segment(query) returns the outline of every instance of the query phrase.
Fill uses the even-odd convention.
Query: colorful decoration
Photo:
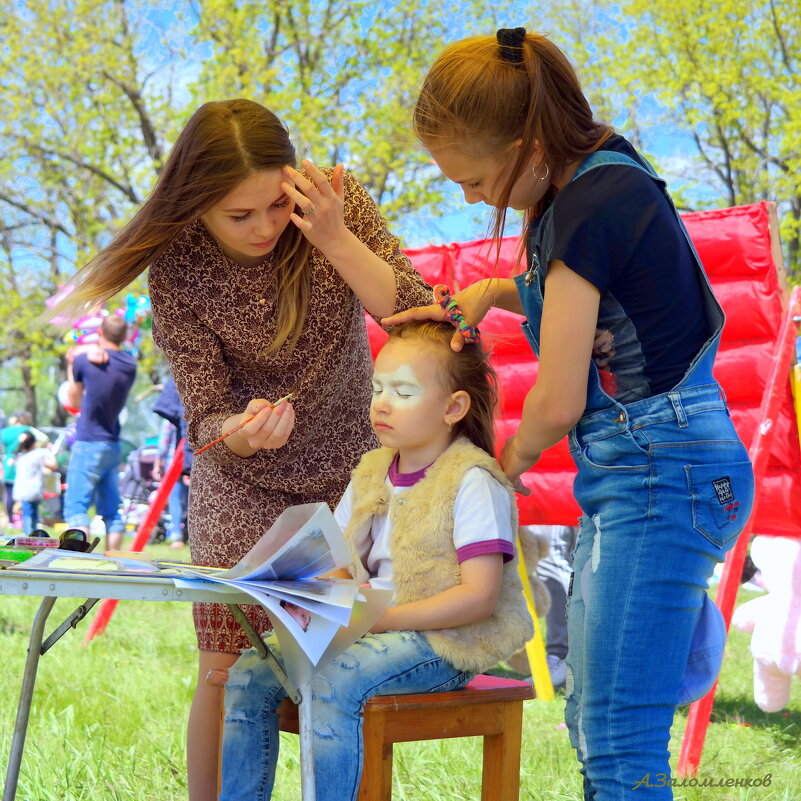
[[[134,356],[138,356],[144,332],[152,328],[152,312],[150,298],[145,295],[137,296],[129,292],[126,298],[125,306],[118,307],[111,313],[123,316],[130,327],[124,348]],[[93,313],[85,315],[72,323],[70,329],[64,336],[64,341],[72,345],[80,346],[93,344],[99,341],[99,328],[109,313],[106,309],[99,308]],[[52,307],[64,298],[74,286],[68,285],[46,300],[46,306]],[[66,325],[69,321],[62,317],[55,317],[49,321],[54,325]]]
[[[461,310],[456,300],[451,297],[449,288],[445,285],[439,284],[433,288],[434,301],[440,305],[445,312],[447,319],[457,328],[464,338],[467,343],[479,342],[480,334],[478,328],[467,323]]]

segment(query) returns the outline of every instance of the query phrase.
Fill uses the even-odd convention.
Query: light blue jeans
[[[616,406],[584,416],[570,436],[571,451],[579,469],[574,491],[584,513],[574,558],[574,576],[568,616],[569,651],[567,656],[566,717],[572,742],[583,765],[585,801],[662,801],[673,797],[666,780],[670,776],[668,740],[693,634],[711,573],[741,532],[752,510],[754,484],[749,456],[734,430],[717,383],[687,387],[623,406]]]
[[[186,540],[183,522],[187,508],[189,488],[183,481],[183,476],[179,475],[178,479],[171,491],[168,500],[168,510],[170,518],[170,523],[167,529],[165,539],[169,542],[182,542]]]
[[[124,532],[125,528],[120,511],[119,474],[121,459],[121,450],[118,443],[76,441],[72,446],[67,475],[67,487],[64,499],[64,516],[68,526],[88,527],[90,522],[87,510],[94,504],[97,514],[102,516],[108,533]]]
[[[312,682],[312,698],[317,801],[354,801],[357,797],[363,763],[362,713],[366,700],[375,695],[450,691],[464,687],[475,676],[457,670],[435,654],[422,633],[402,631],[365,635],[338,658],[331,660],[316,673]],[[279,748],[277,707],[286,694],[267,664],[252,649],[244,652],[230,670],[225,690],[225,720],[222,750],[222,780],[219,801],[266,801],[272,795]],[[278,651],[277,640],[271,635],[266,641],[274,653]]]
[[[38,526],[40,501],[23,501],[21,504],[21,510],[23,534],[27,536]]]

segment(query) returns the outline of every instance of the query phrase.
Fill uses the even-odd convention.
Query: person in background
[[[106,550],[116,550],[121,547],[124,529],[120,508],[119,473],[121,461],[119,416],[125,405],[136,375],[136,363],[132,356],[121,349],[127,334],[127,322],[120,315],[110,315],[103,320],[99,330],[99,347],[91,353],[80,353],[72,359],[68,352],[68,401],[71,406],[82,410],[77,422],[76,440],[72,446],[67,472],[67,485],[64,501],[64,514],[68,527],[81,527],[88,533],[90,524],[89,509],[94,504],[96,512],[104,521],[106,530]]]
[[[8,425],[4,427],[0,433],[4,452],[3,461],[3,477],[5,492],[5,512],[10,525],[20,525],[14,513],[14,484],[16,472],[14,460],[19,444],[20,435],[27,432],[31,432],[38,443],[45,443],[49,440],[45,434],[32,426],[32,415],[23,409],[12,415],[8,421]]]
[[[533,525],[528,527],[548,536],[550,541],[549,554],[538,562],[537,575],[547,587],[552,602],[546,617],[546,657],[553,688],[558,689],[565,687],[567,673],[566,659],[568,647],[567,603],[572,575],[572,554],[577,542],[578,526],[550,525]]]
[[[173,459],[176,446],[183,440],[183,464],[182,471],[171,491],[168,502],[168,509],[170,521],[166,534],[166,540],[171,548],[184,548],[188,535],[186,528],[191,469],[193,453],[186,439],[186,424],[183,407],[173,378],[169,376],[153,408],[153,412],[164,418],[159,432],[158,455],[153,466],[152,475],[154,479],[161,480],[165,469]]]
[[[15,466],[14,494],[15,502],[21,503],[22,526],[23,532],[27,537],[39,525],[39,505],[44,497],[44,469],[53,470],[57,468],[56,460],[49,450],[39,442],[31,431],[26,431],[20,435],[14,462]]]

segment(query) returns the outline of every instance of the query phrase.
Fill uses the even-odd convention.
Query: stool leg
[[[357,801],[391,801],[392,787],[392,772],[393,744],[385,742],[385,722],[384,713],[372,711],[364,715],[362,732],[363,738],[363,768]]]
[[[521,739],[522,741],[522,702],[511,702],[504,705],[503,717],[504,723],[502,733],[484,736],[483,756],[482,801],[519,801]]]

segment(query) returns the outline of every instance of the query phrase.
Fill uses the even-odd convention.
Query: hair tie
[[[442,307],[448,320],[462,335],[466,343],[474,343],[480,341],[480,333],[478,328],[467,323],[463,313],[455,299],[451,297],[449,288],[445,285],[440,284],[433,288],[434,301]]]
[[[501,59],[509,63],[516,64],[523,62],[523,56],[522,47],[526,34],[526,29],[522,27],[514,28],[502,28],[497,30],[496,35],[500,50],[500,55]]]

